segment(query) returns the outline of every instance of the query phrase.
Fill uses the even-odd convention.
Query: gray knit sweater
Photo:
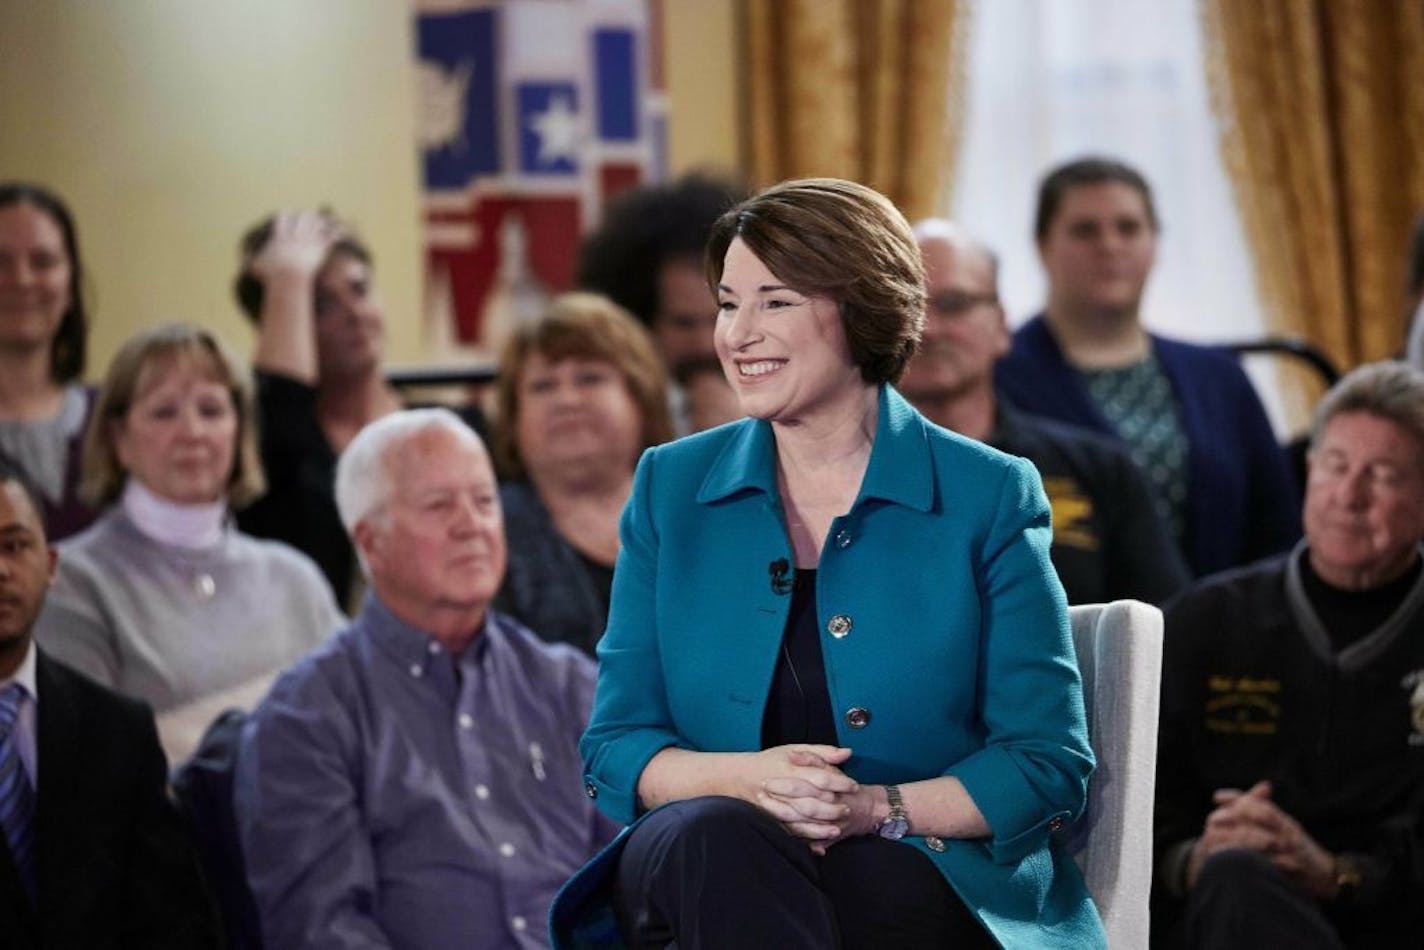
[[[256,539],[228,526],[221,541],[211,549],[193,550],[161,543],[143,534],[117,504],[83,533],[59,545],[59,572],[36,626],[37,641],[52,656],[126,695],[144,700],[161,712],[285,667],[346,622],[322,574],[308,557],[281,543]]]

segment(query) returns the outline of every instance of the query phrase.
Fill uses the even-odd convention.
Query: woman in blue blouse
[[[878,193],[847,181],[817,179],[782,183],[730,210],[715,226],[708,249],[709,280],[720,301],[715,350],[748,418],[644,453],[624,515],[608,630],[598,647],[601,669],[592,721],[582,743],[588,793],[610,817],[633,825],[567,887],[553,913],[554,939],[581,945],[607,938],[637,947],[832,946],[1092,946],[1103,944],[1101,925],[1079,874],[1051,834],[1082,809],[1092,759],[1062,590],[1049,563],[1049,508],[1031,466],[929,424],[891,388],[918,342],[924,307],[923,269],[903,215]]]

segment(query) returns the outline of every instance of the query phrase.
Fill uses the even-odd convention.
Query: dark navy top
[[[792,593],[792,601],[763,721],[761,747],[766,748],[793,743],[839,744],[827,683],[816,610],[816,569],[796,569]]]

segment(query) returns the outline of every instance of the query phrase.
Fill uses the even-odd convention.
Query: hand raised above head
[[[340,225],[327,214],[314,211],[282,212],[274,216],[271,235],[249,262],[249,270],[264,283],[279,275],[314,276],[327,258],[333,246],[344,234]]]

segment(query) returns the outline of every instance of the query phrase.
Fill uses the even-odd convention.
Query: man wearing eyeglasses
[[[993,373],[996,362],[1009,350],[1010,340],[1005,314],[997,296],[997,261],[990,251],[948,220],[930,219],[915,227],[926,268],[928,304],[921,346],[897,387],[935,423],[1029,460],[1038,468],[1052,507],[1054,531],[1051,556],[1070,603],[1098,603],[1126,597],[1159,604],[1186,584],[1189,577],[1172,538],[1157,514],[1146,481],[1125,451],[1104,436],[1015,410],[996,396]]]

